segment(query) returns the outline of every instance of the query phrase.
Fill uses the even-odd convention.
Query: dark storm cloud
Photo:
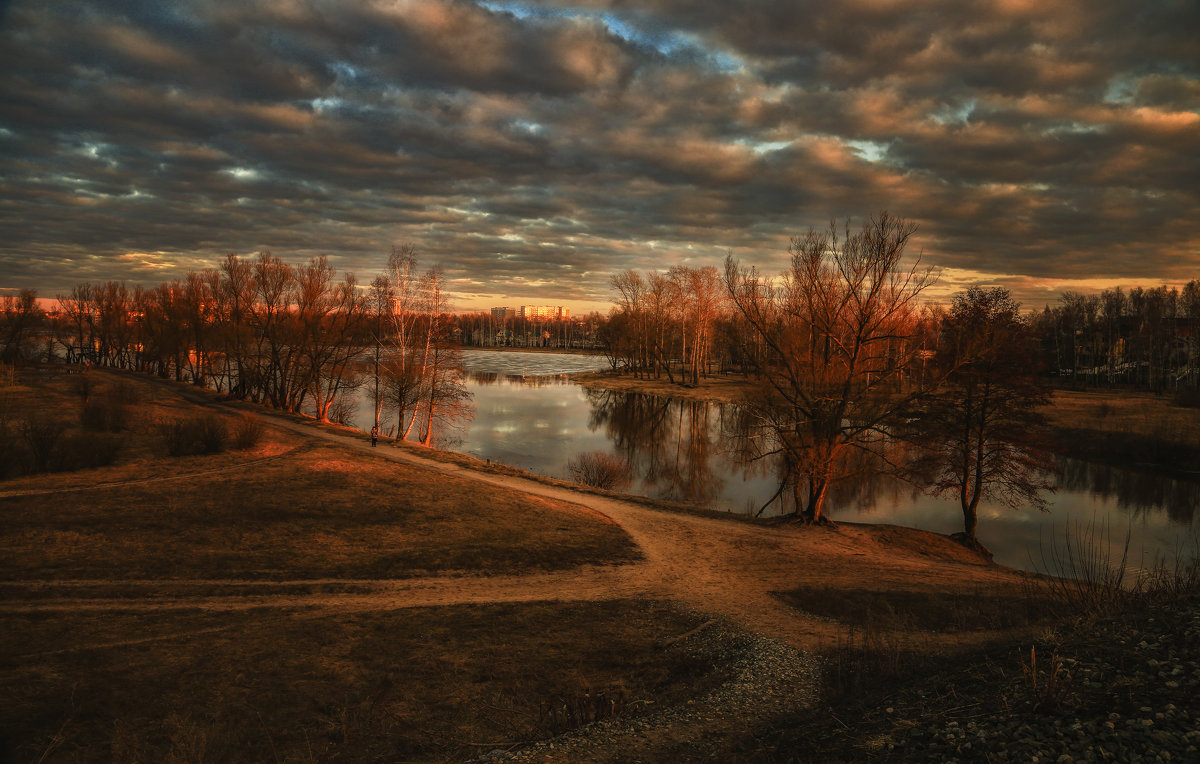
[[[469,2],[458,0],[212,2],[13,2],[0,34],[0,289],[31,286],[53,295],[80,280],[114,278],[153,283],[210,265],[226,252],[268,248],[292,261],[327,252],[339,267],[369,279],[395,242],[414,242],[426,263],[442,262],[464,302],[606,302],[608,275],[620,269],[718,263],[727,251],[774,271],[784,261],[788,236],[829,220],[885,209],[918,221],[925,262],[944,267],[947,289],[977,280],[1009,284],[1031,296],[1052,285],[1200,278],[1200,10],[1195,3],[850,0],[846,2]]]

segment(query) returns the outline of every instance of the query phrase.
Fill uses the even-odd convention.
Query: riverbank
[[[1043,409],[1048,421],[1052,449],[1063,456],[1123,468],[1188,479],[1200,479],[1200,408],[1179,406],[1169,396],[1127,391],[1086,391],[1054,390],[1050,404]],[[648,379],[612,372],[572,374],[571,379],[587,388],[717,403],[736,403],[756,394],[754,383],[746,376],[723,375],[704,378],[696,385],[682,385],[665,379]]]
[[[634,393],[687,400],[723,403],[735,403],[745,399],[754,392],[754,384],[745,376],[721,375],[702,378],[697,385],[673,383],[666,378],[644,378],[616,372],[605,371],[571,374],[570,379],[587,388],[627,393]]]
[[[562,354],[580,355],[603,356],[605,351],[591,348],[533,347],[513,346],[484,346],[462,345],[460,349],[466,351],[506,352],[529,353]]]

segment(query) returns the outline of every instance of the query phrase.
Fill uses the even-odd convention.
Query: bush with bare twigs
[[[103,396],[91,396],[84,399],[81,411],[80,420],[85,429],[97,432],[118,432],[126,427],[128,419],[128,403],[131,402],[126,392],[120,388],[109,389]]]
[[[199,416],[185,419],[169,419],[159,423],[159,430],[165,442],[168,455],[175,456],[199,454],[211,454],[223,451],[227,445],[228,433],[224,422],[212,417]]]
[[[630,466],[625,460],[604,452],[593,451],[583,453],[568,462],[567,468],[571,477],[575,482],[594,487],[613,490],[628,487],[632,479],[632,472]]]
[[[21,426],[21,433],[27,447],[30,459],[30,467],[33,472],[44,472],[49,470],[60,440],[67,427],[64,423],[41,413],[37,413],[24,420]]]
[[[113,464],[125,445],[124,437],[115,433],[79,432],[68,432],[60,441],[50,467],[52,471],[67,471],[100,467]]]
[[[1044,576],[1039,585],[1055,602],[1060,612],[1094,616],[1101,616],[1124,611],[1135,605],[1169,602],[1200,590],[1200,539],[1193,540],[1197,548],[1177,550],[1176,561],[1172,564],[1161,558],[1142,568],[1132,567],[1130,560],[1131,529],[1127,529],[1123,543],[1114,542],[1109,528],[1093,520],[1091,523],[1065,527],[1061,541],[1053,538],[1042,547],[1040,569]]]
[[[247,414],[239,417],[234,426],[232,435],[235,448],[239,450],[248,450],[258,445],[264,435],[264,427],[261,421],[255,416]]]

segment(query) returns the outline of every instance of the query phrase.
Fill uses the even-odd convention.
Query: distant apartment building
[[[570,315],[569,309],[559,306],[521,306],[518,310],[518,317],[530,320],[562,320],[569,319]]]
[[[560,306],[521,306],[515,309],[506,307],[492,307],[491,312],[492,318],[497,321],[502,321],[513,318],[520,318],[533,321],[560,320],[570,319],[570,309]]]

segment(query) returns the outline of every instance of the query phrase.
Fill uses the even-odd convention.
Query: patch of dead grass
[[[389,760],[454,761],[560,732],[544,710],[555,701],[604,694],[627,699],[622,712],[683,701],[721,678],[682,649],[658,650],[655,645],[697,626],[698,620],[659,602],[611,601],[599,603],[498,605],[348,614],[267,611],[235,613],[123,614],[12,617],[0,639],[0,681],[9,689],[0,700],[0,753],[10,760],[35,760],[52,745],[55,759],[265,761]]]
[[[357,456],[333,444],[316,445],[286,430],[271,428],[256,449],[209,455],[168,457],[149,423],[168,412],[189,416],[200,410],[173,388],[135,377],[94,371],[93,394],[114,383],[133,385],[138,395],[125,453],[113,466],[70,473],[28,476],[0,484],[0,541],[7,553],[0,558],[0,577],[10,580],[78,578],[241,578],[264,579],[329,578],[397,578],[448,570],[500,573],[567,569],[586,564],[612,564],[641,559],[627,533],[600,516],[562,504],[405,465]],[[71,405],[70,375],[31,372],[20,403],[65,410]]]

